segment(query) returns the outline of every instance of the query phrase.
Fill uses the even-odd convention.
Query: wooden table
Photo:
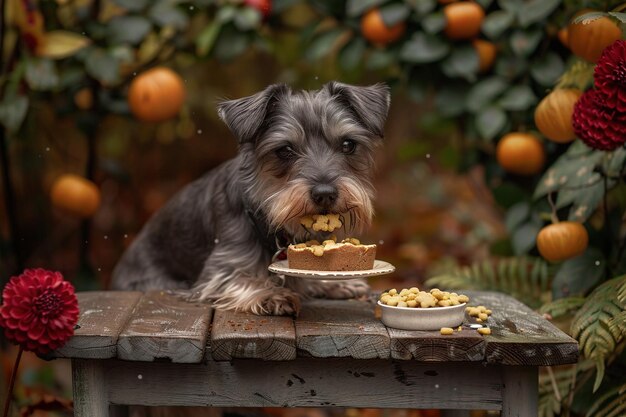
[[[79,292],[81,314],[75,336],[52,357],[72,359],[75,415],[79,417],[100,417],[109,415],[109,405],[163,405],[237,407],[335,407],[476,409],[501,410],[503,416],[537,416],[537,367],[577,362],[578,344],[535,312],[509,296],[492,292],[468,292],[471,305],[483,304],[494,311],[489,323],[493,334],[484,337],[468,327],[471,318],[467,317],[462,330],[446,337],[436,331],[403,331],[385,327],[376,316],[374,300],[313,300],[305,302],[299,318],[257,316],[240,313],[213,311],[207,304],[189,303],[167,292],[111,292]]]

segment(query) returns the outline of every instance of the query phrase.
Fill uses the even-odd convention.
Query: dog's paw
[[[337,299],[343,299],[360,298],[369,295],[370,289],[369,285],[363,280],[354,280],[331,283],[312,283],[304,292],[309,296],[320,298]]]
[[[269,315],[288,315],[297,316],[300,310],[301,301],[299,296],[294,292],[285,288],[277,289],[267,298],[260,302],[260,314]]]

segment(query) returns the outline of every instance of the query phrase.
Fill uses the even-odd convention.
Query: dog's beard
[[[301,241],[313,238],[321,238],[334,234],[339,237],[356,236],[369,226],[373,215],[372,194],[371,187],[351,178],[343,178],[337,182],[338,198],[334,208],[326,212],[339,214],[342,221],[342,227],[332,232],[321,232],[316,234],[302,226],[301,219],[305,216],[322,213],[309,198],[310,187],[305,179],[295,179],[281,185],[279,189],[265,198],[262,206],[272,230],[284,229],[296,241]]]

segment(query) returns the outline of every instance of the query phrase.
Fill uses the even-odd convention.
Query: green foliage
[[[613,388],[598,398],[590,408],[585,416],[589,417],[605,417],[618,416],[626,414],[626,384]]]
[[[549,297],[552,277],[547,263],[539,258],[513,257],[509,258],[497,259],[476,263],[470,266],[449,268],[441,273],[428,279],[425,284],[431,287],[500,291],[510,294],[532,307],[537,307]]]
[[[593,291],[575,316],[571,326],[572,336],[579,341],[581,351],[585,358],[592,360],[596,363],[597,369],[594,391],[599,387],[604,375],[605,363],[618,348],[626,336],[623,326],[615,325],[614,319],[621,317],[626,307],[626,297],[624,297],[624,288],[626,284],[626,276],[621,276],[605,282]]]
[[[561,414],[566,409],[571,408],[570,399],[571,393],[575,388],[575,383],[578,375],[588,372],[594,366],[592,361],[582,361],[572,366],[569,366],[556,368],[550,367],[545,368],[539,375],[538,394],[538,413],[539,417],[553,417]]]
[[[569,315],[576,312],[581,306],[583,306],[586,300],[585,297],[577,296],[573,296],[571,297],[567,297],[554,300],[545,304],[540,307],[539,312],[542,314],[549,314],[553,318],[559,318],[563,316]]]

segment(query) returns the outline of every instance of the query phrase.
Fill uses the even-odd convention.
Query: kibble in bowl
[[[455,328],[463,323],[466,304],[470,299],[466,296],[434,289],[428,292],[413,287],[399,291],[392,289],[381,294],[378,304],[381,309],[381,321],[388,327],[406,330],[439,330],[444,327]]]

